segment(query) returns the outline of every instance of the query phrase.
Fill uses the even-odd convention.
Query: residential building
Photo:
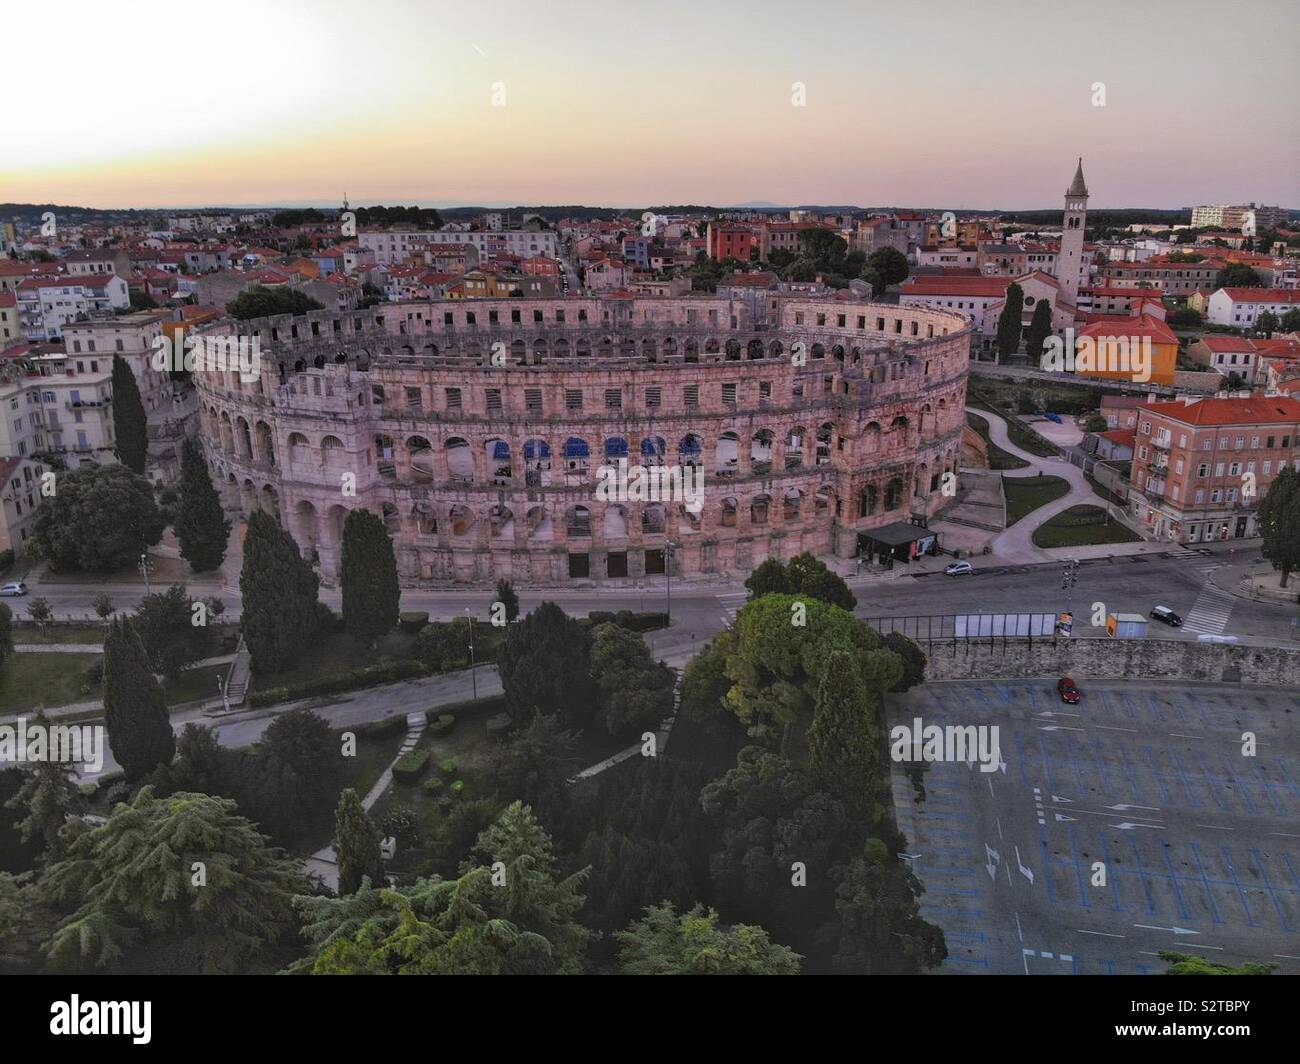
[[[1279,319],[1290,310],[1300,307],[1300,290],[1294,289],[1222,288],[1214,292],[1208,300],[1207,311],[1208,320],[1217,324],[1233,326],[1248,329],[1253,327],[1261,314],[1269,310]]]
[[[2,457],[0,461],[0,506],[2,513],[0,524],[0,551],[12,551],[15,556],[21,555],[32,528],[41,500],[41,475],[46,470],[43,464],[21,457]]]

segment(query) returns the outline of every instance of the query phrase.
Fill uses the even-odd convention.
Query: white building
[[[58,339],[67,325],[96,313],[107,314],[130,307],[129,289],[126,280],[113,274],[101,274],[74,279],[64,276],[33,277],[20,282],[16,292],[20,322],[25,339],[41,341]]]
[[[358,242],[361,248],[374,253],[375,261],[381,264],[404,263],[413,253],[422,253],[432,246],[451,244],[471,244],[479,254],[481,260],[498,254],[509,254],[527,258],[539,255],[557,257],[557,237],[555,231],[511,230],[484,230],[464,231],[445,229],[437,231],[405,230],[377,230],[363,231],[358,234]]]
[[[1211,295],[1207,304],[1207,319],[1216,324],[1246,328],[1253,327],[1261,314],[1269,310],[1280,319],[1291,309],[1300,308],[1300,289],[1272,289],[1244,287],[1240,288],[1221,288]]]

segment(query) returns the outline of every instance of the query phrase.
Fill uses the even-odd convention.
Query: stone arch
[[[804,496],[804,492],[796,487],[790,487],[785,492],[782,499],[782,520],[786,523],[797,523],[800,519]]]
[[[530,438],[523,444],[523,455],[525,467],[525,477],[526,487],[533,488],[548,486],[551,482],[551,450],[548,442],[544,439]]]
[[[732,528],[737,527],[738,511],[738,500],[734,497],[728,497],[721,500],[720,504],[719,523],[721,527]]]
[[[604,457],[607,462],[613,462],[620,458],[628,459],[630,452],[628,440],[621,436],[611,436],[605,438],[603,444]]]
[[[602,536],[607,541],[623,540],[627,538],[629,527],[629,517],[627,509],[623,505],[615,503],[605,505],[602,517]]]
[[[766,474],[771,472],[773,458],[774,434],[771,430],[764,428],[755,432],[751,439],[751,469],[754,474]]]
[[[311,501],[305,499],[299,501],[294,508],[295,539],[304,557],[312,561],[317,560],[320,534],[319,519],[316,509]]]
[[[831,460],[835,431],[834,423],[829,421],[821,424],[817,429],[815,451],[815,464],[819,466],[830,464]]]
[[[667,514],[665,506],[660,503],[656,502],[645,505],[641,513],[641,525],[643,533],[650,534],[663,534],[666,527]]]
[[[665,464],[666,442],[662,436],[653,435],[642,438],[639,446],[642,465],[649,466],[660,466]]]
[[[473,510],[464,504],[458,503],[451,506],[448,513],[449,527],[452,537],[461,538],[470,535],[474,528],[477,518]]]
[[[494,539],[507,539],[513,541],[514,531],[514,516],[512,511],[501,503],[491,507],[488,512],[489,528],[489,538]]]
[[[703,441],[699,435],[694,433],[688,433],[679,440],[678,447],[678,453],[679,463],[685,466],[698,466],[702,460]]]
[[[877,511],[879,500],[879,493],[876,485],[866,485],[861,490],[859,497],[859,517],[868,517],[874,515]]]
[[[415,435],[406,439],[406,444],[411,478],[417,481],[432,482],[435,474],[433,451],[431,441],[423,436]]]
[[[458,436],[452,436],[445,439],[444,446],[449,478],[453,481],[464,483],[469,483],[473,481],[474,473],[474,464],[472,450],[467,440]]]
[[[787,470],[799,468],[803,465],[803,454],[805,435],[805,429],[801,426],[793,426],[787,434],[785,444],[785,466]]]
[[[287,441],[290,465],[310,460],[310,445],[308,439],[302,432],[290,432]]]
[[[490,474],[491,483],[498,487],[510,487],[513,482],[513,467],[510,443],[501,437],[489,437],[484,444],[485,458]]]
[[[903,478],[895,476],[886,484],[884,495],[884,507],[887,512],[899,509],[902,505],[905,488]]]
[[[753,497],[750,507],[750,525],[761,526],[769,524],[770,515],[771,496],[764,492]]]
[[[725,431],[718,439],[715,449],[715,463],[714,476],[735,476],[739,466],[739,452],[740,442],[738,433],[734,431]]]
[[[592,528],[591,511],[587,506],[579,504],[569,507],[565,514],[566,534],[570,539],[579,538],[590,538]]]
[[[553,539],[554,531],[550,512],[545,506],[537,505],[530,508],[526,515],[527,532],[529,541],[547,541]]]

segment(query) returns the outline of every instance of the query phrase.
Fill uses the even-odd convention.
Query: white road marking
[[[1075,929],[1077,933],[1084,933],[1094,935],[1124,939],[1127,936],[1120,934],[1109,933],[1083,929]]]
[[[1140,928],[1156,930],[1168,931],[1178,935],[1193,934],[1200,935],[1199,931],[1183,928],[1177,926],[1167,927],[1152,925],[1133,924],[1133,926]]]

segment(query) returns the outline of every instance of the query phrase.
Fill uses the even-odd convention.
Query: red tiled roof
[[[1216,352],[1253,352],[1255,348],[1254,341],[1247,338],[1225,334],[1205,334],[1200,341],[1210,350]]]
[[[1177,344],[1178,339],[1171,329],[1162,322],[1148,316],[1133,316],[1127,317],[1090,315],[1089,319],[1091,323],[1079,332],[1080,337],[1099,338],[1120,334],[1127,338],[1148,338],[1157,342]],[[1105,319],[1099,321],[1098,317]]]
[[[1226,293],[1230,299],[1236,302],[1260,302],[1284,304],[1300,304],[1300,289],[1269,289],[1244,287],[1246,288],[1224,288],[1219,290]]]
[[[1190,404],[1179,402],[1160,402],[1147,404],[1141,408],[1153,414],[1162,415],[1185,424],[1201,426],[1216,426],[1285,423],[1300,423],[1300,401],[1291,398],[1250,396],[1239,398],[1206,398]]]

